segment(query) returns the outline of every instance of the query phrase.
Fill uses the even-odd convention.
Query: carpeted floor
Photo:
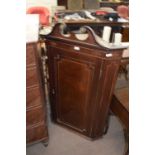
[[[97,140],[93,141],[91,141],[67,129],[61,127],[57,125],[50,122],[49,123],[49,143],[48,147],[43,147],[45,146],[41,143],[35,144],[28,147],[27,148],[27,152],[26,150],[27,155],[123,155],[124,148],[124,144],[123,129],[119,121],[115,116],[111,116],[110,119],[110,126],[107,134],[103,137]]]

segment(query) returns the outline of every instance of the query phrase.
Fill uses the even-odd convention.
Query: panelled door
[[[52,95],[54,107],[55,107],[54,111],[56,111],[55,115],[56,121],[63,124],[75,129],[81,132],[89,132],[87,129],[90,122],[89,119],[90,116],[93,111],[92,109],[92,105],[95,100],[99,75],[101,63],[98,59],[89,55],[85,55],[69,49],[65,49],[57,47],[48,47],[48,60],[49,66],[50,86],[50,95]]]

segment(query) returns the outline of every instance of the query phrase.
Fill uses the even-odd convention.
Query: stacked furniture
[[[44,87],[43,82],[41,76],[41,64],[40,59],[37,48],[37,43],[27,43],[26,46],[26,140],[27,144],[30,144],[38,142],[42,142],[46,145],[45,146],[48,144],[48,134],[46,118],[46,107],[45,102]]]

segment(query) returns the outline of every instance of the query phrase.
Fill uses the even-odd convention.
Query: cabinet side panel
[[[101,79],[102,81],[100,87],[100,91],[101,97],[98,106],[96,114],[97,114],[94,121],[94,126],[93,135],[96,136],[100,134],[103,134],[106,121],[107,116],[109,111],[109,108],[112,96],[114,89],[115,83],[117,78],[118,72],[120,61],[121,60],[114,60],[112,61],[106,61],[103,72],[102,79]],[[105,95],[102,95],[103,94]]]

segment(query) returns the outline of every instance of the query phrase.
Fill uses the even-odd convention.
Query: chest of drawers
[[[46,146],[48,143],[48,134],[46,118],[46,108],[44,94],[44,89],[43,83],[41,79],[41,74],[40,61],[37,49],[37,43],[30,43],[26,44],[26,140],[27,144],[30,144],[38,142],[43,142]]]

